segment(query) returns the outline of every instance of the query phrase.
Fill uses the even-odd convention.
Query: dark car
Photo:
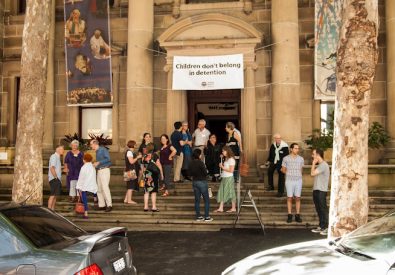
[[[132,261],[132,251],[127,239],[127,229],[120,227],[112,228],[96,234],[90,234],[55,212],[42,206],[23,206],[12,203],[0,205],[0,274],[77,274],[81,275],[94,274],[137,274]]]

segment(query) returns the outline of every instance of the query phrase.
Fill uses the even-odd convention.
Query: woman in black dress
[[[230,147],[234,154],[234,157],[236,161],[236,164],[234,170],[234,177],[236,183],[238,180],[238,170],[239,166],[240,156],[242,152],[242,147],[241,138],[239,134],[235,131],[235,127],[234,123],[230,122],[226,122],[226,127],[225,129],[228,134],[228,139],[226,145]]]
[[[213,182],[216,182],[219,177],[220,173],[219,165],[221,161],[220,157],[222,148],[221,144],[217,144],[217,138],[215,134],[211,134],[209,137],[209,140],[207,144],[207,148],[205,148],[205,163],[210,176],[211,177]]]

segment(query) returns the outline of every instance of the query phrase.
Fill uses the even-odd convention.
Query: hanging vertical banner
[[[174,56],[173,61],[173,77],[172,90],[203,90],[226,89],[244,89],[243,54],[235,54],[233,55],[209,56]]]
[[[315,3],[315,78],[315,95],[314,97],[316,100],[335,101],[336,85],[336,58],[339,35],[341,24],[341,20],[342,0],[316,0]]]
[[[65,49],[67,88],[67,104],[70,106],[79,106],[84,105],[95,106],[112,105],[112,83],[111,60],[110,36],[109,17],[109,7],[108,0],[64,0],[64,7],[65,33]]]

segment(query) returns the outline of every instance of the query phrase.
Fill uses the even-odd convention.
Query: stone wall
[[[222,3],[214,3],[181,5],[179,18],[175,18],[172,13],[172,5],[167,1],[163,4],[155,6],[154,41],[170,26],[177,21],[190,16],[203,13],[221,13],[241,19],[250,24],[263,33],[262,43],[256,53],[257,70],[255,71],[256,91],[257,147],[259,164],[264,162],[271,142],[272,100],[271,76],[272,62],[272,48],[266,45],[271,45],[271,0],[255,0],[252,12],[248,14],[244,13],[242,1]],[[314,37],[314,0],[299,0],[300,87],[302,139],[306,138],[311,132],[314,127],[314,117],[319,116],[319,109],[313,107],[318,105],[313,99],[314,71],[314,50],[305,43],[309,38]],[[8,117],[14,112],[14,107],[10,105],[10,94],[15,93],[14,81],[19,72],[20,49],[23,24],[23,16],[6,17],[7,26],[0,22],[0,51],[4,52],[0,61],[1,75],[3,76],[0,107],[0,141],[4,143],[10,128]],[[63,8],[63,0],[56,0],[56,10],[55,65],[55,100],[54,123],[55,145],[65,134],[79,131],[78,121],[79,113],[76,107],[71,108],[66,106],[66,83],[65,74]],[[115,107],[119,113],[118,125],[119,129],[118,142],[122,149],[128,138],[126,134],[126,117],[129,113],[126,109],[127,43],[127,1],[117,1],[117,6],[111,9],[111,43],[123,51],[113,66],[113,74],[119,74],[119,105]],[[371,119],[385,125],[386,115],[386,84],[384,0],[379,0],[380,8],[380,31],[379,40],[380,52],[371,104],[370,115]],[[166,63],[166,55],[161,52],[153,52],[154,56],[154,124],[153,136],[158,137],[166,131],[166,111],[167,97],[166,93],[168,78],[168,74],[163,70]],[[0,5],[0,14],[4,16],[4,8]],[[140,115],[137,119],[144,119],[144,114]],[[156,46],[154,50],[161,50]],[[207,30],[208,33],[216,30]]]

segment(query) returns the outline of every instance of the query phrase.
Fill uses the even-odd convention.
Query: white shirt
[[[100,54],[100,48],[103,48],[108,49],[109,47],[101,36],[98,38],[97,38],[93,35],[90,40],[90,45],[93,53],[95,57],[101,59],[105,57],[105,55]]]
[[[80,171],[79,176],[76,187],[76,189],[83,191],[87,191],[93,193],[97,193],[96,172],[96,170],[91,162],[86,162],[82,167]]]
[[[194,147],[195,146],[206,146],[209,139],[210,133],[210,131],[209,130],[205,128],[202,130],[199,129],[201,128],[198,128],[194,131],[193,136],[195,139]]]
[[[230,158],[228,159],[223,163],[224,167],[223,171],[222,169],[221,177],[225,178],[226,177],[233,177],[233,173],[226,171],[224,171],[224,169],[228,170],[230,167],[231,166],[235,166],[236,163],[234,158]]]

